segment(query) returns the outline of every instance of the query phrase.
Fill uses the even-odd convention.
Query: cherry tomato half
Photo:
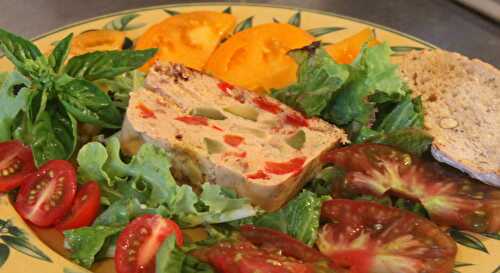
[[[100,210],[100,188],[97,182],[92,181],[85,184],[78,189],[77,193],[70,211],[56,226],[56,229],[61,230],[73,229],[85,226],[89,226],[94,220],[97,216]]]
[[[337,265],[349,268],[350,272],[361,273],[383,273],[387,272],[416,273],[447,273],[453,270],[455,257],[457,250],[455,242],[435,224],[426,219],[415,214],[398,209],[384,206],[374,202],[366,201],[358,201],[343,199],[333,199],[323,203],[321,217],[328,222],[321,230],[317,244],[321,252],[331,258]]]
[[[175,222],[158,215],[147,214],[139,217],[129,223],[120,235],[116,243],[115,260],[115,266],[118,273],[155,273],[155,256],[158,250],[165,239],[172,234],[176,234],[177,246],[183,246],[183,236],[180,228]]]
[[[36,171],[36,170],[31,149],[25,146],[20,141],[9,141],[7,142],[0,143],[0,192],[7,192],[20,186],[27,177]]]
[[[38,226],[45,227],[53,224],[64,216],[69,210],[75,196],[77,186],[76,181],[77,181],[75,169],[68,161],[62,160],[52,160],[43,165],[37,172],[26,179],[17,196],[15,203],[15,207],[19,214],[25,219]]]

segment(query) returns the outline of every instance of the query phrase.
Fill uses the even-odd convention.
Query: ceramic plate
[[[149,26],[178,13],[199,10],[208,10],[224,12],[230,12],[238,18],[239,28],[245,28],[264,23],[275,21],[291,23],[308,31],[319,39],[325,42],[333,42],[341,40],[367,27],[375,28],[378,39],[389,43],[397,56],[413,49],[433,48],[433,45],[406,34],[378,25],[364,21],[331,13],[286,7],[243,4],[211,3],[213,4],[190,4],[161,6],[125,11],[107,15],[76,23],[56,30],[35,39],[36,44],[45,52],[51,49],[53,44],[71,32],[77,34],[87,30],[105,28],[125,31],[132,40],[146,30]],[[91,272],[67,260],[68,253],[63,248],[63,236],[54,230],[43,230],[27,225],[18,215],[12,206],[7,195],[2,195],[0,201],[0,272],[10,272],[78,273]],[[459,249],[454,272],[465,273],[500,273],[500,234],[477,234],[453,230],[452,235],[459,245]],[[113,273],[112,260],[99,263],[92,268],[93,272]],[[0,62],[0,71],[10,70],[11,66],[4,57]]]

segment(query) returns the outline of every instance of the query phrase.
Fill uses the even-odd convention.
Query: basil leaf
[[[72,32],[62,40],[57,43],[54,49],[49,57],[49,64],[56,73],[59,73],[67,57],[70,50],[71,43],[73,36]]]
[[[75,79],[63,85],[57,87],[57,94],[65,109],[75,117],[79,121],[98,125],[110,128],[119,128],[121,124],[121,117],[120,113],[114,105],[108,95],[101,91],[97,86],[90,82],[83,80]]]
[[[6,56],[21,72],[25,71],[24,67],[24,63],[28,60],[35,60],[43,55],[38,48],[31,42],[19,36],[13,34],[5,30],[0,29],[0,47]]]
[[[129,50],[117,51],[99,51],[77,56],[69,60],[69,61],[65,68],[66,73],[71,76],[92,81],[100,79],[111,79],[116,76],[140,67],[156,54],[157,49],[146,49],[148,50],[133,51]]]
[[[56,102],[52,102],[51,105],[57,104],[42,113],[37,121],[34,125],[32,131],[33,142],[31,144],[35,161],[38,166],[49,160],[58,159],[69,159],[73,152],[76,146],[77,134],[77,126],[76,121],[70,114],[66,113],[62,107]]]

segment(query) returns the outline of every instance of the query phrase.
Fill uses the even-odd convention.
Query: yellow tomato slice
[[[260,92],[264,92],[274,88],[279,88],[287,86],[296,81],[296,74],[297,66],[293,59],[287,55],[288,50],[299,48],[308,45],[314,41],[314,37],[303,30],[294,26],[287,24],[270,23],[254,27],[237,33],[222,44],[217,48],[208,61],[205,67],[205,71],[234,85],[244,87],[250,90]]]
[[[359,53],[361,49],[365,43],[370,47],[376,45],[380,43],[375,36],[374,29],[366,28],[358,33],[330,46],[326,48],[327,51],[337,63],[348,64],[352,63]]]
[[[124,43],[126,37],[124,32],[109,30],[90,30],[77,35],[73,38],[70,51],[70,55],[73,56],[79,55],[96,51],[121,50]]]
[[[195,12],[185,13],[170,17],[159,23],[149,28],[136,42],[136,49],[158,48],[158,52],[155,57],[142,67],[141,70],[146,71],[156,60],[165,61],[169,61],[183,64],[189,67],[201,70],[211,54],[223,38],[227,36],[234,27],[235,23],[235,17],[229,14],[207,11],[197,11]]]

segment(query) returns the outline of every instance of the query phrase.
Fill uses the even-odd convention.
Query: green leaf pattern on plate
[[[10,220],[6,220],[0,219],[0,267],[5,264],[11,252],[11,248],[16,250],[24,254],[44,261],[51,262],[53,261],[50,258],[34,245],[30,243],[26,236],[24,232],[13,224]]]
[[[298,27],[300,27],[301,23],[301,13],[302,12],[298,11],[288,19],[288,24]]]
[[[489,253],[486,247],[485,246],[478,238],[471,234],[452,228],[449,231],[450,236],[459,244],[463,245],[463,246],[471,248],[487,253]]]
[[[320,28],[315,28],[307,30],[308,33],[315,37],[319,37],[330,33],[335,32],[346,29],[342,27],[322,27]]]
[[[137,29],[142,27],[146,25],[141,23],[139,24],[130,24],[132,20],[136,19],[140,15],[138,14],[127,14],[111,21],[104,25],[103,29],[120,31],[124,31],[136,29]]]
[[[163,9],[163,11],[171,16],[174,16],[180,14],[180,12],[168,9]]]
[[[475,264],[460,262],[456,262],[454,266],[454,268],[452,272],[453,273],[460,273],[460,271],[456,269],[458,268],[472,266]]]
[[[252,27],[253,25],[253,20],[254,16],[250,16],[241,22],[237,24],[234,30],[234,33],[236,33]]]

